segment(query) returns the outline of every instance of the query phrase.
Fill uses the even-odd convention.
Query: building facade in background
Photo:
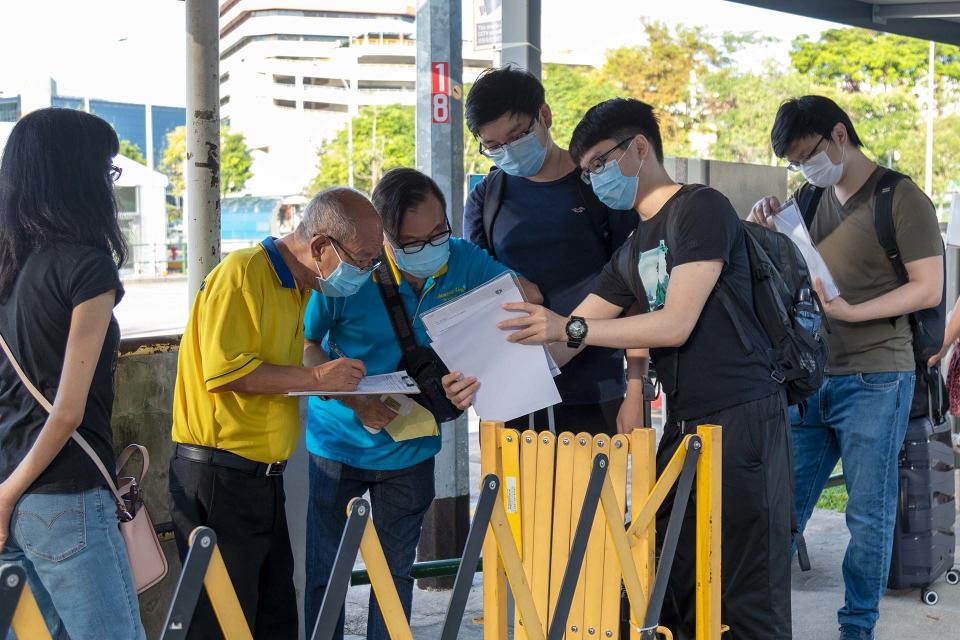
[[[232,130],[244,133],[254,156],[253,177],[246,188],[250,194],[261,196],[300,194],[317,173],[317,149],[348,123],[361,107],[393,104],[416,105],[416,2],[410,0],[222,0],[220,6],[220,29],[221,117],[228,121]],[[492,65],[492,52],[475,53],[470,42],[464,42],[464,82],[471,82],[481,70]]]
[[[69,108],[87,111],[101,117],[112,125],[120,138],[135,144],[140,150],[149,169],[159,169],[167,143],[166,135],[177,127],[185,125],[186,119],[185,107],[179,106],[165,106],[117,101],[95,97],[62,95],[58,93],[56,80],[49,78],[34,79],[18,87],[0,87],[0,122],[14,122],[30,111],[47,107]]]

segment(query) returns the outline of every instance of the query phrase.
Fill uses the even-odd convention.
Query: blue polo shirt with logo
[[[377,283],[371,278],[355,295],[343,298],[327,297],[314,293],[308,305],[305,317],[305,338],[322,344],[332,358],[336,357],[329,345],[331,339],[346,356],[364,361],[368,375],[391,373],[398,369],[401,358],[401,351],[381,297]],[[441,447],[440,435],[396,442],[384,431],[372,434],[366,430],[353,411],[338,401],[310,397],[306,441],[310,453],[358,468],[373,470],[398,470],[418,464],[436,455]],[[389,262],[419,344],[429,345],[430,341],[419,315],[509,271],[476,245],[451,237],[449,262],[426,281],[419,297],[400,275],[395,265]]]

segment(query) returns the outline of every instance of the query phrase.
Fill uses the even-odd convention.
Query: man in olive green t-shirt
[[[915,383],[915,366],[908,314],[940,304],[943,284],[943,245],[935,210],[929,198],[909,179],[897,183],[892,201],[896,242],[909,279],[902,286],[879,241],[874,222],[874,193],[885,170],[867,157],[849,116],[831,100],[818,96],[806,96],[785,102],[779,110],[770,136],[776,155],[789,160],[791,169],[801,171],[810,184],[824,189],[809,230],[841,294],[822,305],[830,320],[828,374],[820,391],[810,399],[803,418],[795,406],[791,409],[797,516],[802,530],[838,460],[842,461],[849,499],[846,518],[851,537],[843,564],[845,603],[838,613],[841,640],[872,640],[889,571],[898,492],[898,454],[905,435]],[[750,217],[764,223],[781,208],[778,199],[769,196],[755,204]],[[823,286],[817,285],[822,300]]]

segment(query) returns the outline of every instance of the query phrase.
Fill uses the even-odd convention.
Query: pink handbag
[[[168,573],[168,565],[148,512],[143,502],[140,485],[145,478],[149,467],[149,455],[146,448],[138,444],[128,445],[117,459],[117,474],[135,451],[142,455],[142,465],[140,477],[134,476],[119,478],[120,490],[99,457],[89,444],[78,432],[74,431],[70,436],[91,459],[103,476],[114,497],[121,535],[124,541],[137,593],[141,593],[160,582]],[[53,407],[27,377],[1,335],[0,345],[24,385],[44,410],[50,413]]]

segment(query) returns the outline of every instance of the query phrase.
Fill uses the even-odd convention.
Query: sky
[[[56,77],[60,94],[175,105],[184,104],[184,3],[180,0],[30,0],[29,2],[0,2],[0,69],[0,90],[27,81],[38,82],[47,77]],[[641,19],[647,17],[673,24],[702,25],[715,34],[727,31],[756,31],[781,39],[784,44],[766,47],[761,54],[751,51],[741,56],[744,66],[772,57],[785,62],[790,40],[803,33],[814,36],[832,24],[759,9],[720,0],[674,0],[670,2],[635,0],[542,0],[542,46],[544,58],[592,64],[601,64],[605,49],[642,43]],[[464,0],[464,36],[471,37],[473,26],[472,0]],[[396,0],[399,5],[409,5],[412,0]]]

